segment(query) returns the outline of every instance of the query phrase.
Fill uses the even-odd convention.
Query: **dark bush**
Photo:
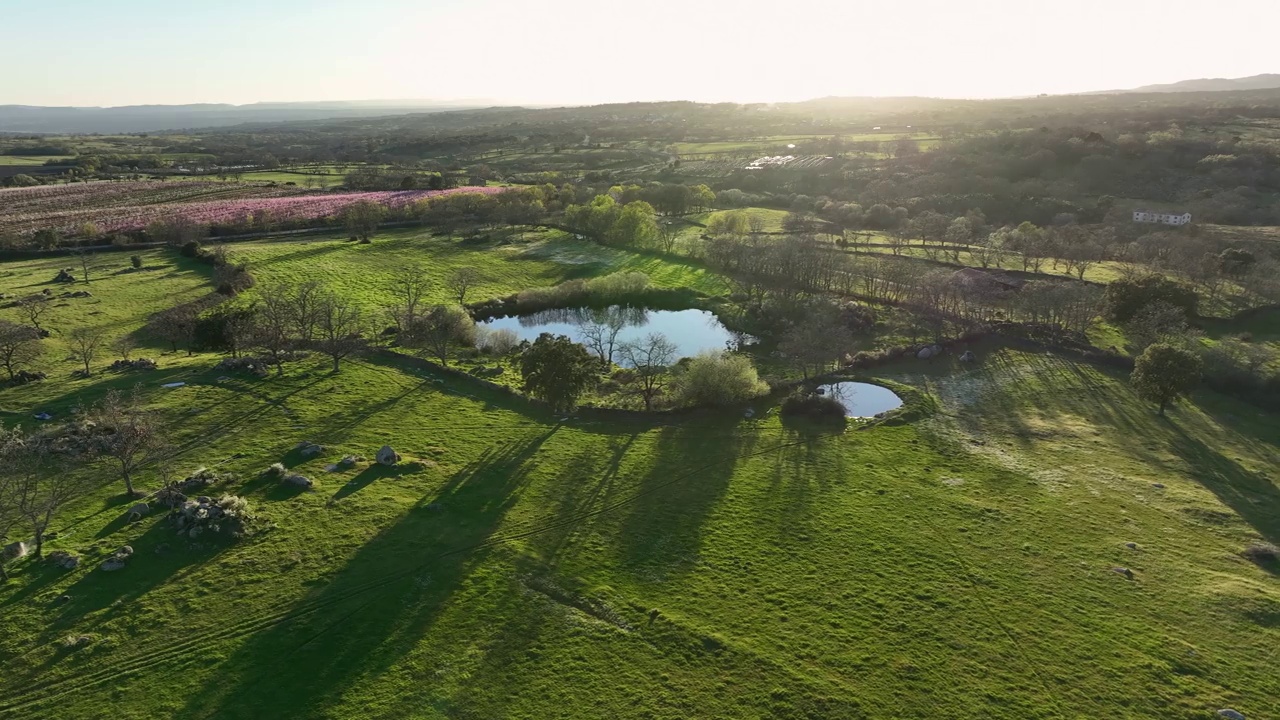
[[[143,267],[143,261],[141,255],[132,255],[130,259],[131,264],[134,269],[139,269]]]
[[[196,258],[200,256],[201,244],[197,241],[191,240],[183,244],[180,251],[182,256],[190,258]]]
[[[1120,322],[1125,322],[1131,319],[1144,308],[1156,302],[1163,302],[1183,310],[1189,318],[1195,316],[1198,302],[1198,297],[1194,289],[1160,274],[1153,273],[1139,278],[1123,278],[1112,282],[1107,286],[1105,294],[1105,309],[1108,319]]]
[[[780,413],[785,417],[806,417],[813,420],[824,422],[836,422],[843,423],[847,421],[845,408],[840,402],[828,396],[809,391],[800,391],[784,399]]]

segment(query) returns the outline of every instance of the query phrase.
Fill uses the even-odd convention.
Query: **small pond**
[[[748,336],[728,330],[712,312],[692,309],[674,311],[615,306],[605,309],[576,308],[547,310],[527,315],[496,318],[480,323],[482,327],[514,330],[521,340],[534,341],[542,332],[567,336],[576,342],[584,343],[593,327],[605,326],[609,337],[617,330],[614,345],[641,340],[651,333],[661,333],[676,346],[678,357],[691,357],[709,350],[734,349],[755,340]]]
[[[900,407],[903,403],[902,399],[886,387],[873,384],[848,381],[818,386],[819,392],[838,401],[845,409],[847,418],[868,418]]]

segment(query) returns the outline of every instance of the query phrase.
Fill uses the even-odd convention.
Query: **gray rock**
[[[932,347],[925,347],[918,351],[916,355],[917,359],[930,359],[934,354]]]
[[[28,552],[28,547],[25,542],[18,541],[5,546],[0,554],[6,560],[16,559],[25,557]]]
[[[68,570],[74,569],[78,567],[81,561],[79,557],[67,551],[59,550],[50,553],[48,557],[49,561],[56,565]]]
[[[133,547],[126,545],[120,548],[115,554],[115,556],[124,559],[131,557],[134,553]]]
[[[294,473],[284,475],[283,480],[284,483],[295,487],[306,488],[311,488],[314,484],[312,480],[302,475]]]
[[[1227,708],[1217,710],[1217,715],[1218,715],[1229,720],[1245,720],[1245,715],[1233,709]]]
[[[318,456],[324,452],[325,448],[321,445],[310,442],[301,442],[297,447],[302,457],[310,459]]]
[[[967,363],[976,361],[976,355],[971,351],[966,350],[960,357],[959,361]]]
[[[113,572],[124,569],[127,563],[123,560],[118,560],[113,557],[104,562],[101,567],[104,572]]]
[[[384,445],[377,453],[376,460],[379,464],[386,466],[392,466],[399,462],[401,458],[400,455],[396,453],[392,447],[388,445]]]
[[[1118,574],[1124,575],[1127,579],[1133,579],[1134,575],[1132,571],[1126,567],[1113,567],[1112,571]]]
[[[1156,482],[1157,483],[1152,483],[1152,487],[1156,489],[1163,489],[1166,487],[1164,484]]]
[[[1124,544],[1126,548],[1133,550],[1137,550],[1138,546],[1135,542],[1126,542]]]
[[[150,508],[148,504],[144,502],[140,502],[131,507],[128,513],[129,519],[136,521],[149,514]]]

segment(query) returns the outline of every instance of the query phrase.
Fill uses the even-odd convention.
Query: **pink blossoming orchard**
[[[196,182],[172,183],[154,181],[83,183],[0,190],[0,233],[28,236],[44,228],[65,234],[77,233],[87,222],[102,233],[119,233],[142,230],[155,221],[182,220],[205,226],[268,230],[335,218],[344,208],[361,201],[372,201],[392,210],[403,210],[427,198],[464,193],[495,194],[506,189],[498,187],[463,187],[446,190],[424,190],[324,193],[308,192],[291,187],[238,185]]]

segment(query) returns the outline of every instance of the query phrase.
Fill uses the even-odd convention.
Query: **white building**
[[[1168,225],[1179,226],[1189,224],[1192,218],[1190,213],[1175,214],[1144,210],[1135,210],[1133,213],[1133,222],[1164,224]]]

